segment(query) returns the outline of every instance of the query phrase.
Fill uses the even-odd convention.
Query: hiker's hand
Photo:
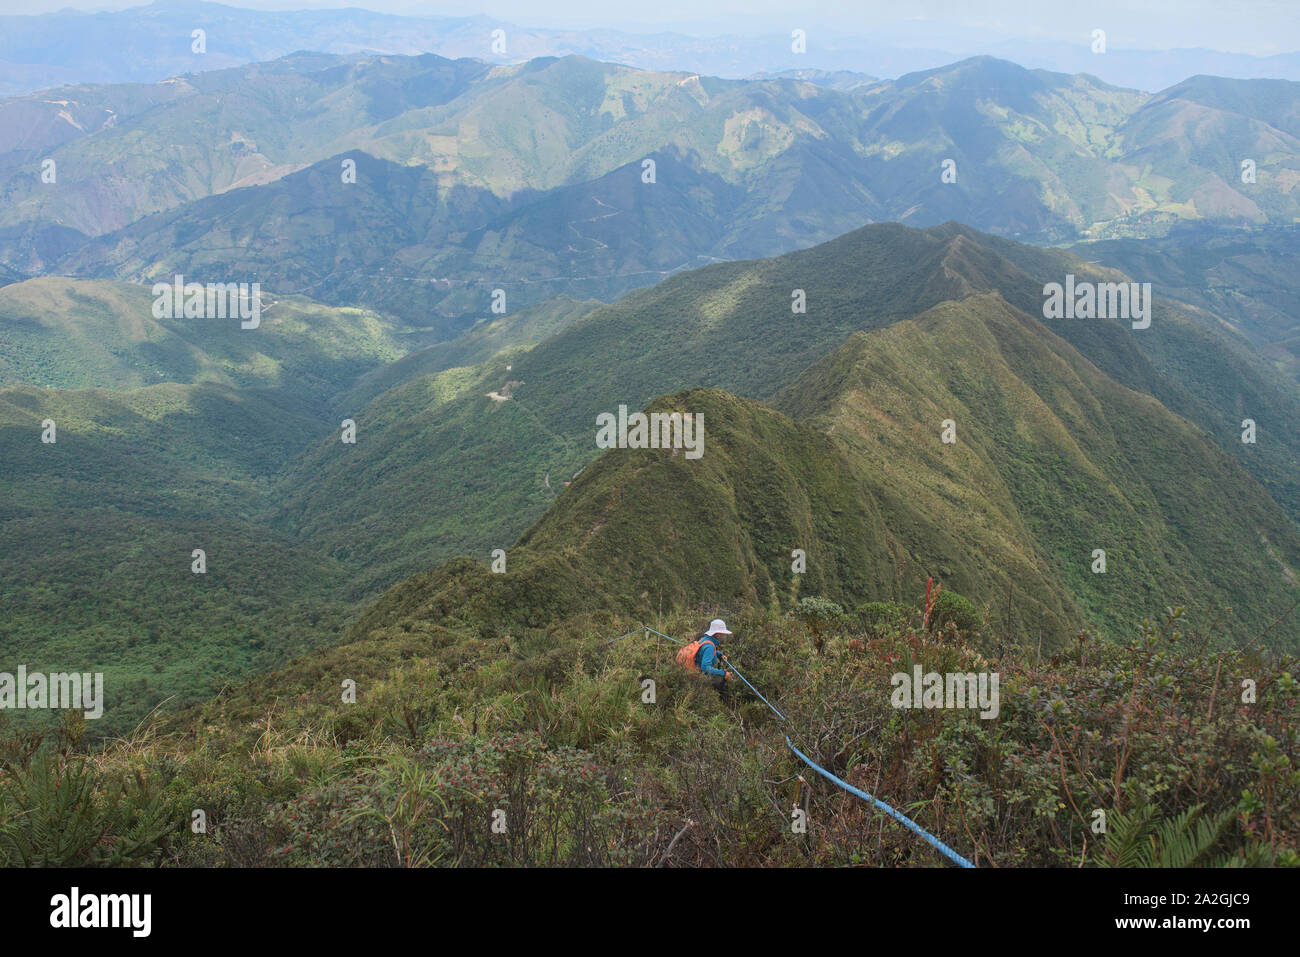
[[[724,672],[724,681],[731,681],[733,676],[731,672]]]

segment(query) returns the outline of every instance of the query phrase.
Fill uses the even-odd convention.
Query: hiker
[[[679,660],[690,671],[697,670],[713,679],[713,687],[725,698],[728,692],[728,683],[731,678],[731,673],[714,665],[715,661],[726,662],[726,658],[718,648],[718,637],[722,635],[732,635],[723,619],[713,619],[706,633],[684,648],[679,655]]]

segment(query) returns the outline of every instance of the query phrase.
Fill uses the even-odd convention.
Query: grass
[[[542,628],[479,636],[468,630],[437,628],[393,636],[379,629],[225,696],[173,723],[153,724],[87,758],[79,753],[75,723],[46,749],[6,734],[0,738],[9,773],[0,785],[0,859],[13,864],[34,853],[50,863],[106,863],[104,849],[122,846],[128,862],[191,866],[945,866],[946,862],[913,835],[807,770],[783,744],[789,733],[820,765],[905,811],[979,866],[1127,866],[1135,827],[1158,831],[1170,854],[1191,846],[1189,864],[1296,866],[1296,689],[1291,660],[1253,652],[1210,652],[1203,632],[1174,615],[1142,624],[1134,641],[1121,645],[1085,637],[1051,656],[993,651],[989,638],[948,627],[933,634],[918,630],[915,606],[906,622],[872,633],[843,622],[826,629],[819,652],[807,625],[796,618],[725,608],[733,632],[726,652],[789,718],[788,726],[742,689],[724,703],[709,685],[678,670],[671,645],[636,634],[608,642],[634,624],[618,617],[574,617]],[[1002,677],[999,715],[990,721],[960,710],[895,710],[890,676],[915,664],[934,671],[995,671]],[[83,812],[105,822],[102,841],[54,843],[48,834],[32,833],[25,811],[39,807],[70,815],[25,783],[36,773],[91,782]],[[689,636],[717,607],[653,620],[667,634]],[[171,827],[132,845],[117,839],[145,815]],[[1242,705],[1235,692],[1245,675],[1258,681],[1259,701]],[[346,705],[338,693],[340,674],[357,680],[358,701]],[[1093,827],[1100,809],[1117,832],[1097,840]],[[808,812],[807,834],[791,830],[791,807]],[[189,828],[195,809],[205,813],[205,833]],[[1208,836],[1192,819],[1201,813],[1215,824]]]

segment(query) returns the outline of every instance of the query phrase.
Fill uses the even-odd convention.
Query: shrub
[[[954,592],[942,590],[935,599],[928,624],[931,634],[942,634],[950,623],[955,629],[959,637],[966,638],[982,634],[986,627],[983,616],[977,607],[968,599]]]
[[[794,616],[803,622],[813,634],[815,643],[820,652],[822,648],[824,632],[843,624],[846,621],[843,606],[822,596],[802,598],[792,612]]]
[[[902,631],[914,614],[913,610],[899,603],[887,602],[868,602],[858,607],[853,617],[855,624],[875,638],[890,637]]]
[[[84,758],[69,759],[44,749],[33,756],[27,767],[12,767],[5,773],[0,791],[0,863],[9,866],[59,866],[120,865],[153,860],[161,854],[172,826],[159,789],[142,774],[114,779],[97,772]]]

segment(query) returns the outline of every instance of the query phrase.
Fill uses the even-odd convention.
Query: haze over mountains
[[[1110,83],[1155,92],[1197,73],[1226,77],[1300,79],[1300,54],[1257,56],[1204,48],[1162,49],[1167,38],[1156,32],[1143,41],[1130,24],[1094,23],[1071,39],[1018,36],[994,28],[955,30],[934,19],[902,19],[874,26],[869,36],[809,24],[795,11],[788,26],[763,35],[691,35],[670,31],[634,33],[608,29],[558,29],[519,25],[492,17],[397,16],[356,9],[276,11],[250,10],[197,0],[164,0],[113,12],[84,13],[69,10],[37,16],[0,16],[0,96],[80,83],[152,82],[176,75],[270,60],[303,50],[348,54],[362,52],[407,55],[424,53],[515,63],[538,57],[576,55],[650,70],[694,72],[730,78],[796,70],[825,72],[829,83],[844,83],[846,72],[892,78],[980,54],[1011,58],[1027,67],[1091,73]],[[1112,27],[1105,53],[1094,52],[1093,28]],[[194,53],[191,35],[196,28],[207,31],[206,53]],[[805,52],[793,52],[791,32],[803,29]],[[504,30],[505,49],[493,46],[494,30]]]
[[[789,79],[734,81],[689,74],[647,72],[570,57],[502,67],[471,59],[304,55],[143,86],[74,88],[0,101],[0,262],[11,277],[49,273],[144,281],[213,272],[335,305],[371,305],[449,337],[484,315],[493,290],[502,288],[512,309],[559,295],[607,300],[681,270],[720,260],[773,255],[825,241],[867,222],[895,220],[922,227],[955,219],[989,232],[1035,241],[1160,236],[1182,223],[1231,228],[1295,223],[1300,172],[1300,83],[1194,78],[1153,96],[984,57],[845,91]]]

